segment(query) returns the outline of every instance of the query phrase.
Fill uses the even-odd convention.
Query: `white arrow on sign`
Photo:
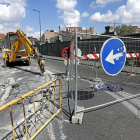
[[[119,60],[119,57],[123,56],[123,53],[118,53],[113,55],[113,50],[111,50],[111,51],[108,56],[107,56],[105,60],[109,62],[110,63],[115,64],[114,59]]]

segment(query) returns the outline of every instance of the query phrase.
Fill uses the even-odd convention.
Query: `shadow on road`
[[[16,66],[13,67],[19,70],[21,70],[25,72],[28,72],[35,75],[41,75],[41,73],[39,72],[34,72],[30,70],[24,69],[20,67]]]
[[[62,76],[67,74],[65,73],[54,73],[56,74],[51,74],[57,76]]]

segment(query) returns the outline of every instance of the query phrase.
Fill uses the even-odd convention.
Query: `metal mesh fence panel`
[[[123,73],[118,74],[120,75],[115,76],[111,76],[106,74],[103,69],[100,62],[100,51],[104,43],[109,39],[113,37],[114,36],[98,35],[78,33],[76,34],[77,40],[78,41],[74,40],[72,46],[71,45],[71,50],[70,67],[69,65],[70,73],[70,82],[71,94],[73,97],[76,108],[77,108],[77,104],[79,106],[85,106],[83,107],[87,108],[95,105],[93,99],[95,95],[96,91],[92,88],[91,88],[94,82],[96,81],[100,81],[100,80],[108,84],[118,85],[127,90],[127,86],[137,88],[139,84],[134,85],[130,83],[128,83],[128,75]],[[126,53],[136,53],[138,54],[140,51],[140,39],[136,38],[125,37],[121,37],[117,36],[117,38],[121,39],[125,45],[126,49]],[[130,54],[130,57],[127,57],[126,60],[125,66],[131,66],[133,60],[133,66],[138,67],[139,65],[139,57],[134,57]],[[95,97],[105,96],[105,93],[100,93]],[[77,42],[77,55],[75,55],[75,48]],[[76,70],[75,59],[77,62],[77,72]],[[77,88],[76,85],[76,75],[77,77]],[[120,77],[122,77],[122,81],[120,81]],[[75,96],[76,92],[75,92],[77,89],[77,95]],[[84,39],[79,39],[82,38]],[[92,55],[95,54],[97,55]]]

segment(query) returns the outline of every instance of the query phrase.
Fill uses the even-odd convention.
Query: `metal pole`
[[[60,40],[60,25],[59,28],[59,33],[58,40]]]
[[[66,65],[66,78],[68,75],[68,58],[66,61],[67,64]]]
[[[78,112],[76,113],[78,113],[90,110],[92,109],[92,111],[102,108],[112,105],[125,101],[136,98],[140,97],[140,94],[135,94],[137,95],[134,95],[123,98],[113,101],[99,105],[88,108],[76,111]]]
[[[42,52],[41,47],[41,24],[40,11],[39,10],[33,9],[33,11],[35,11],[39,12],[39,19],[40,31],[40,54]]]
[[[40,14],[40,10],[39,13],[39,19],[40,31],[40,53],[42,53],[41,46],[41,21]]]
[[[77,107],[77,80],[78,76],[77,67],[77,58],[76,60],[77,52],[77,29],[75,29],[75,108],[74,115],[76,115]]]
[[[59,26],[59,36],[60,34],[60,30],[61,26]]]
[[[139,67],[140,65],[140,50],[139,52]]]
[[[97,78],[97,59],[95,59],[95,67],[96,73],[95,71],[96,75],[96,80]],[[94,47],[95,51],[95,55],[96,53],[96,47]]]

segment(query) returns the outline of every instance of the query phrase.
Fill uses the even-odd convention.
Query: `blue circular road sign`
[[[124,67],[126,59],[126,49],[124,44],[121,39],[115,38],[111,38],[104,42],[104,43],[101,49],[100,56],[102,66],[106,73],[113,76],[117,75],[122,69]]]
[[[62,57],[66,59],[69,59],[70,57],[70,48],[69,47],[65,47],[62,51]]]

